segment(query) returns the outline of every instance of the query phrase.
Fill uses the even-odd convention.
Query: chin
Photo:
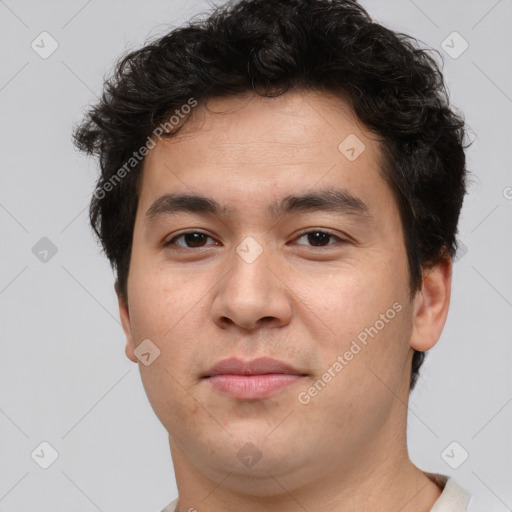
[[[273,498],[286,493],[283,488],[290,492],[301,487],[311,481],[311,468],[307,469],[301,461],[290,461],[286,453],[278,453],[274,452],[272,457],[262,455],[261,459],[253,465],[246,465],[239,461],[236,452],[233,458],[227,461],[211,460],[201,466],[201,470],[215,482],[222,481],[222,486],[234,492],[261,498]],[[294,453],[293,447],[290,447],[290,453]]]

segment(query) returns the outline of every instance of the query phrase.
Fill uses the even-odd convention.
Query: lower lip
[[[223,374],[210,377],[207,379],[213,388],[222,393],[235,398],[246,399],[259,399],[268,397],[303,378],[299,375],[280,374],[241,375],[229,374]]]

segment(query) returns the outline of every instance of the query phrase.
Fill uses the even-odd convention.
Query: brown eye
[[[341,238],[327,231],[319,230],[314,230],[302,234],[297,238],[299,239],[307,237],[307,241],[311,244],[312,247],[325,247],[335,244],[328,243],[329,239],[336,239],[337,241],[344,242]],[[304,245],[303,243],[298,245]]]
[[[165,246],[176,245],[183,248],[190,248],[205,247],[204,242],[210,237],[204,233],[195,231],[196,232],[189,232],[183,233],[173,238],[164,244]],[[183,238],[185,245],[178,243],[174,243],[178,240]]]

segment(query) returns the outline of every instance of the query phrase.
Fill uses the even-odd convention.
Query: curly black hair
[[[106,79],[100,101],[91,107],[82,123],[74,129],[74,144],[82,151],[99,158],[101,173],[90,206],[91,224],[117,276],[116,287],[126,300],[133,230],[138,200],[138,186],[145,145],[156,136],[162,137],[160,126],[176,114],[187,119],[183,106],[193,101],[204,104],[209,98],[232,96],[252,91],[262,96],[274,97],[292,90],[320,90],[336,92],[346,97],[361,122],[382,140],[383,163],[381,172],[396,198],[402,221],[409,266],[411,297],[422,285],[422,268],[427,268],[456,253],[458,219],[466,191],[465,124],[462,114],[451,107],[440,67],[428,49],[421,49],[417,40],[405,34],[395,32],[373,21],[365,10],[354,0],[244,0],[222,5],[121,58],[111,76]],[[425,353],[416,350],[413,356],[410,389],[415,385]],[[167,130],[162,136],[172,137],[180,128]]]

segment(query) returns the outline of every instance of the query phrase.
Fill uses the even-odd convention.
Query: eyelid
[[[199,229],[190,229],[185,231],[177,233],[165,238],[163,242],[162,241],[162,246],[165,247],[169,245],[175,240],[185,235],[198,233],[203,235],[214,240],[214,237],[203,231]],[[183,247],[178,245],[176,245],[176,247],[186,249],[193,249],[191,248]]]
[[[329,249],[330,247],[339,245],[340,243],[343,244],[349,243],[348,237],[341,236],[335,232],[329,229],[323,228],[314,228],[312,229],[306,229],[305,231],[301,232],[295,236],[294,240],[298,239],[306,235],[314,233],[320,232],[333,238],[338,240],[334,243],[331,243],[325,246],[318,246],[302,244],[296,244],[299,245],[304,245],[310,248],[323,250]]]
[[[296,238],[304,235],[317,232],[321,232],[330,235],[339,239],[342,240],[344,235],[339,234],[339,233],[328,228],[306,228],[305,230],[301,231],[297,234],[295,236]]]

